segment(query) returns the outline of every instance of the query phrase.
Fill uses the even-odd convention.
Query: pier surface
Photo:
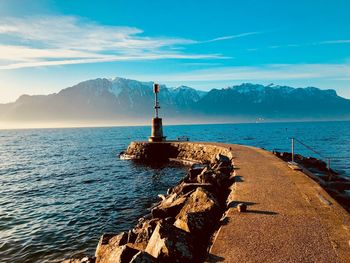
[[[286,163],[267,151],[252,147],[225,144],[220,146],[230,147],[235,165],[237,167],[236,174],[239,180],[235,184],[229,198],[232,202],[227,212],[227,216],[217,234],[210,250],[209,262],[324,262],[350,262],[350,218],[348,213],[315,182],[300,171],[291,170]],[[240,214],[234,206],[239,202],[248,204],[248,211]]]

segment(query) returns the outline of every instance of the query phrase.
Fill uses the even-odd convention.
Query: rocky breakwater
[[[131,230],[117,234],[104,234],[99,241],[94,258],[86,258],[79,261],[70,262],[95,262],[99,263],[116,262],[202,262],[206,259],[211,238],[219,224],[221,218],[227,207],[226,200],[230,192],[230,188],[234,181],[234,171],[231,153],[227,148],[210,145],[187,143],[135,143],[130,145],[126,153],[141,161],[149,162],[154,161],[160,156],[162,161],[171,158],[190,160],[197,163],[192,165],[185,177],[175,186],[169,189],[166,195],[160,195],[161,200],[150,209],[150,213],[140,218],[138,224]]]
[[[348,178],[344,177],[339,173],[332,169],[328,169],[326,162],[312,157],[305,157],[299,154],[295,154],[294,158],[295,162],[302,166],[304,168],[303,171],[305,173],[310,177],[317,182],[340,204],[350,213],[350,197],[347,191],[350,191],[350,182]],[[292,154],[287,152],[282,152],[274,151],[273,153],[278,157],[284,161],[289,162],[292,158]]]

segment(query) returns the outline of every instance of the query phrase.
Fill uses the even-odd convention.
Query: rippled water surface
[[[4,130],[0,132],[0,262],[48,262],[57,261],[72,255],[93,254],[100,235],[105,232],[118,232],[132,227],[140,216],[146,213],[151,204],[157,200],[157,194],[165,192],[167,188],[175,184],[186,173],[182,167],[149,167],[118,159],[117,154],[126,148],[130,141],[146,139],[150,131],[150,127],[115,127],[109,128],[45,129],[23,130]],[[316,122],[314,123],[276,123],[170,126],[164,128],[167,138],[175,138],[180,135],[185,135],[196,141],[212,141],[243,144],[265,148],[269,150],[290,151],[290,137],[298,138],[327,156],[350,157],[350,122]],[[334,159],[331,164],[344,175],[350,177],[349,159]],[[307,156],[318,156],[297,143],[296,151]]]

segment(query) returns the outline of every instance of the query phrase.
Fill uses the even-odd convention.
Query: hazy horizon
[[[129,127],[151,127],[151,116],[149,120],[139,121],[127,123],[128,122],[116,122],[111,120],[110,122],[68,122],[70,121],[58,123],[60,122],[49,123],[45,122],[41,123],[30,123],[26,124],[20,123],[0,123],[0,130],[9,130],[42,129],[54,129],[87,128],[96,128]],[[164,127],[171,126],[180,126],[203,125],[240,124],[253,124],[290,123],[302,123],[335,122],[350,122],[350,118],[348,119],[330,120],[326,119],[322,120],[318,119],[296,119],[292,120],[288,119],[273,120],[259,121],[250,120],[222,121],[215,122],[213,121],[197,120],[197,122],[193,120],[192,122],[188,121],[180,122],[182,121],[167,121],[166,117],[162,119]]]

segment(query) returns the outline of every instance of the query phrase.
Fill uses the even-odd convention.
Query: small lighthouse
[[[165,141],[166,136],[165,138],[163,135],[162,120],[163,119],[159,118],[159,110],[160,108],[158,98],[158,94],[160,90],[160,88],[159,84],[154,83],[153,88],[153,89],[155,96],[155,107],[154,105],[155,112],[155,116],[152,120],[152,130],[151,135],[149,138],[149,142],[160,142]]]

